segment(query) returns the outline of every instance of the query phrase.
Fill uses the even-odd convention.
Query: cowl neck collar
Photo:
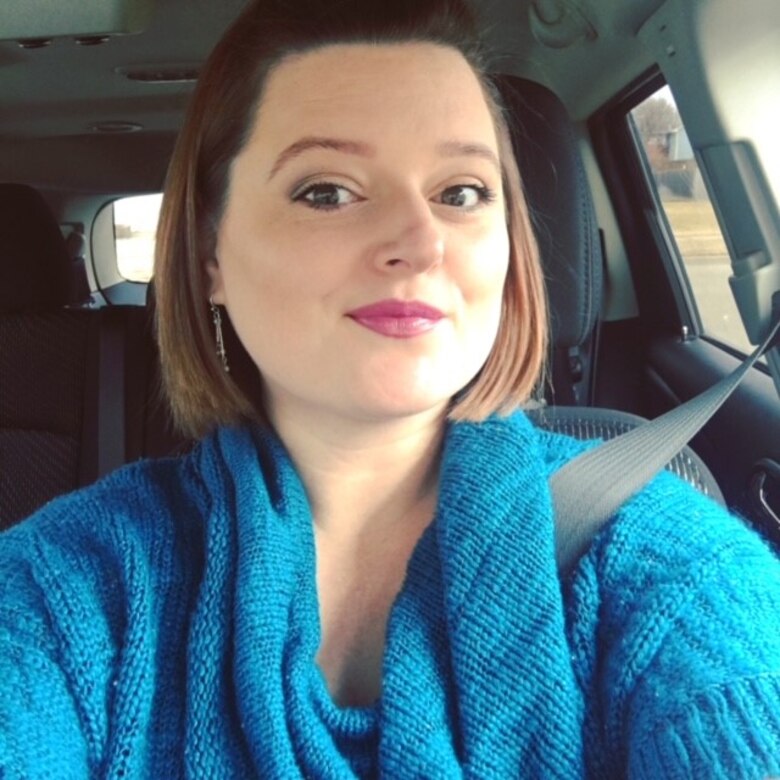
[[[412,553],[404,585],[390,613],[384,661],[382,698],[372,708],[337,708],[314,661],[320,642],[312,519],[306,493],[281,442],[269,430],[222,429],[201,445],[195,459],[211,500],[206,523],[206,562],[189,635],[188,669],[189,689],[185,754],[189,773],[193,776],[233,776],[345,778],[354,777],[491,777],[534,776],[571,778],[581,774],[581,700],[570,664],[559,583],[555,572],[552,517],[543,456],[536,431],[522,414],[475,423],[449,424],[442,454],[438,511]]]

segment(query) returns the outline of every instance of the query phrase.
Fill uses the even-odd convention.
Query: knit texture
[[[582,448],[582,443],[535,429],[521,413],[508,418],[450,425],[446,436],[436,517],[417,545],[389,619],[381,699],[371,708],[338,708],[314,662],[320,640],[312,518],[303,487],[281,443],[267,430],[222,429],[184,458],[135,464],[84,490],[56,501],[0,538],[0,778],[352,778],[610,778],[760,778],[780,773],[780,563],[755,533],[670,475],[663,475],[625,506],[600,535],[563,587],[554,565],[554,530],[546,477]]]

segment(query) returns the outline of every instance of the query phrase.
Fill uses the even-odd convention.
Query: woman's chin
[[[376,420],[389,420],[424,415],[437,416],[445,414],[457,389],[441,388],[437,390],[431,387],[415,388],[408,386],[387,385],[380,388],[366,388],[364,392],[353,394],[350,408],[362,418]]]
[[[412,416],[426,414],[446,413],[454,396],[470,383],[480,366],[475,363],[473,371],[455,361],[424,361],[385,363],[379,371],[376,363],[352,374],[350,381],[344,381],[345,391],[344,396],[349,398],[347,407],[371,418]]]

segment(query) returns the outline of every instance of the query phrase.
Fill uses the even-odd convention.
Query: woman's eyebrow
[[[497,154],[490,147],[484,144],[475,142],[466,142],[455,140],[449,140],[441,143],[437,146],[437,152],[441,155],[447,157],[471,156],[485,159],[494,165],[498,172],[502,171]]]
[[[374,147],[366,143],[358,141],[325,137],[310,136],[302,138],[289,146],[280,153],[273,166],[269,175],[270,181],[286,163],[309,149],[329,149],[351,154],[367,157],[375,156],[376,152]]]
[[[268,177],[270,181],[286,163],[310,149],[328,149],[350,154],[366,157],[376,156],[376,149],[371,145],[361,141],[315,136],[308,136],[297,141],[285,148],[277,157]],[[454,140],[448,140],[437,145],[436,150],[439,155],[446,157],[473,156],[486,159],[500,172],[500,164],[496,153],[486,145],[479,143]]]

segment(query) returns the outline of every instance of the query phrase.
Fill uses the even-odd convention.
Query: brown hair
[[[463,54],[480,80],[496,126],[505,194],[510,244],[510,258],[497,337],[487,361],[474,381],[458,395],[449,413],[452,419],[480,420],[497,411],[509,412],[530,397],[542,370],[547,340],[546,308],[541,269],[506,122],[495,87],[488,81],[474,17],[463,0],[395,0],[383,4],[358,0],[255,0],[243,11],[212,52],[201,73],[169,167],[157,237],[155,268],[156,319],[164,385],[177,426],[188,435],[203,436],[216,425],[263,419],[261,377],[224,315],[222,319],[231,371],[226,374],[217,356],[209,310],[206,262],[214,256],[216,235],[229,185],[229,168],[251,131],[266,80],[272,68],[288,55],[340,43],[372,43],[430,42],[452,47]]]

